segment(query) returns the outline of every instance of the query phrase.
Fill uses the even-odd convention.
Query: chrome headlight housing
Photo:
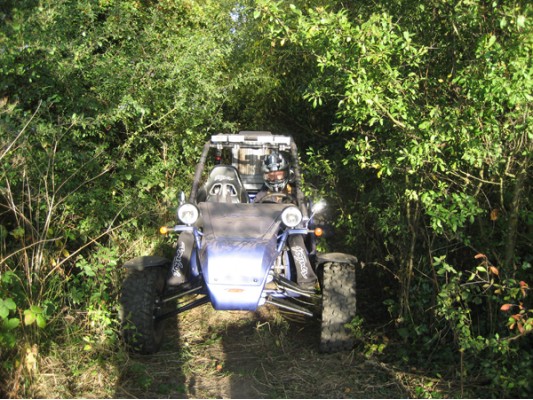
[[[303,217],[301,212],[298,207],[294,206],[290,206],[286,208],[282,211],[281,218],[284,225],[290,228],[293,228],[297,226],[301,223]]]
[[[199,211],[197,207],[190,203],[186,203],[179,206],[177,212],[177,216],[180,221],[187,225],[192,225],[198,220],[199,216]]]

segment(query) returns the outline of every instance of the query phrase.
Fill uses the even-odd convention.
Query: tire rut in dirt
[[[328,353],[352,349],[354,345],[354,338],[350,330],[344,326],[355,318],[356,308],[356,276],[355,265],[342,263],[328,263],[324,265],[323,276],[323,288],[321,334],[320,343],[320,351]]]
[[[165,321],[156,322],[154,318],[156,314],[156,300],[160,297],[163,292],[165,284],[166,270],[162,268],[149,268],[142,271],[130,271],[125,279],[123,283],[121,300],[122,310],[122,319],[121,324],[123,338],[126,344],[131,351],[143,354],[151,354],[157,352],[160,348],[163,336]]]

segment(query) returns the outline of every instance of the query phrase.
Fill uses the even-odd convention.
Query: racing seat
[[[199,190],[197,201],[201,202],[205,201],[210,202],[239,203],[249,203],[249,195],[245,189],[237,169],[230,165],[217,165],[212,169],[206,182],[203,187]]]

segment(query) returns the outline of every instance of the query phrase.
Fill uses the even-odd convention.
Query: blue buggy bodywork
[[[203,276],[213,307],[220,310],[255,310],[261,303],[261,294],[269,276],[269,272],[278,255],[277,246],[277,236],[281,222],[279,216],[285,206],[274,204],[238,204],[216,203],[200,203],[200,208],[204,219],[203,246],[200,250],[200,262],[202,266]]]

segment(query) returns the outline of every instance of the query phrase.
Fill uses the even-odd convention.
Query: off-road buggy
[[[319,319],[321,323],[320,351],[331,352],[348,349],[353,345],[352,336],[345,325],[351,321],[356,312],[355,278],[356,257],[340,253],[319,254],[316,250],[316,237],[321,233],[313,217],[326,205],[322,200],[312,205],[301,190],[301,174],[298,162],[297,147],[291,136],[256,131],[213,135],[205,145],[196,169],[188,201],[182,191],[175,226],[160,228],[163,234],[173,234],[177,237],[173,260],[157,256],[144,256],[133,259],[123,264],[128,271],[122,287],[122,332],[125,343],[134,351],[142,353],[154,353],[161,347],[165,319],[209,302],[215,310],[233,310],[254,311],[267,303],[286,312]],[[290,183],[296,204],[285,204],[280,193],[265,197],[260,203],[253,201],[263,184],[262,159],[273,151],[285,153],[291,162]],[[295,267],[306,256],[318,279],[318,283],[314,288],[304,287],[296,281]],[[304,253],[294,254],[288,244],[290,235],[303,235],[305,246]]]

